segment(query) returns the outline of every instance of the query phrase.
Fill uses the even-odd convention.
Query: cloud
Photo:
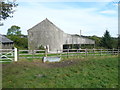
[[[109,2],[113,1],[118,2],[118,0],[16,0],[19,2]]]
[[[113,10],[105,10],[107,11],[102,11],[99,13],[108,14],[117,14],[117,11]]]
[[[8,28],[12,26],[13,25],[17,25],[21,27],[22,33],[27,34],[27,30],[43,20],[43,19],[47,18],[51,21],[57,26],[63,30],[64,32],[72,34],[79,34],[80,28],[82,31],[82,35],[93,35],[102,36],[106,28],[108,28],[108,29],[112,35],[112,36],[116,36],[117,32],[118,32],[117,25],[117,17],[110,17],[97,13],[97,9],[95,8],[81,8],[67,7],[66,9],[64,5],[64,9],[50,8],[45,6],[45,5],[37,3],[36,5],[34,2],[34,5],[29,7],[23,6],[24,7],[20,6],[18,7],[16,12],[15,13],[13,18],[12,19],[8,19],[4,24],[4,29],[3,27],[1,28],[0,26],[0,28],[4,30],[3,32],[6,33]]]

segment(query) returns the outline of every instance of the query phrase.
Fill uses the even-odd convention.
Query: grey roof
[[[14,42],[3,35],[0,34],[0,42],[5,43],[12,43]]]

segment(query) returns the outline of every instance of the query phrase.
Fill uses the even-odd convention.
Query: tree
[[[106,31],[104,34],[104,35],[101,40],[101,46],[106,48],[111,49],[112,47],[112,41],[113,43],[112,38],[107,30]]]
[[[19,49],[27,49],[28,47],[28,39],[26,35],[21,34],[21,31],[19,26],[13,25],[13,27],[12,25],[10,29],[9,27],[7,34],[7,38],[12,39],[10,40],[14,41],[15,48],[16,47]]]
[[[8,29],[7,35],[22,35],[21,32],[20,27],[15,25],[12,25],[14,26],[10,26],[12,27]]]
[[[117,38],[113,37],[112,40],[112,47],[114,48],[118,48],[118,42],[119,44],[118,39],[119,38],[115,37]]]
[[[118,49],[120,49],[120,33],[118,36]]]
[[[1,23],[1,21],[7,19],[8,17],[12,17],[12,14],[15,12],[14,7],[18,6],[19,5],[15,3],[15,0],[12,1],[14,2],[11,2],[8,0],[5,2],[5,0],[0,0],[0,21],[0,25],[4,25]]]
[[[14,41],[14,46],[18,48],[19,49],[28,49],[28,41],[27,37],[23,37],[15,35],[10,35],[6,37],[10,39],[13,41]],[[24,36],[24,35],[23,34],[23,36]]]
[[[95,35],[91,36],[90,36],[87,38],[95,40],[95,43],[97,47],[99,47],[101,39],[102,38]]]

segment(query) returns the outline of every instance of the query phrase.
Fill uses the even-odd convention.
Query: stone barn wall
[[[12,43],[3,43],[1,47],[3,49],[10,49],[14,48],[14,44]]]
[[[95,41],[93,40],[78,36],[72,35],[65,33],[56,26],[51,22],[47,19],[44,20],[40,23],[28,30],[28,44],[29,50],[40,49],[38,48],[42,45],[43,46],[49,46],[49,50],[54,52],[54,51],[56,52],[57,50],[61,50],[63,49],[63,45],[66,44],[95,44]]]
[[[60,30],[50,22],[49,22],[46,20],[44,21],[40,24],[37,25],[28,31],[28,43],[29,49],[38,49],[42,44],[42,46],[46,46],[49,45],[49,50],[51,51],[62,50],[63,46],[62,48],[63,40],[63,34],[64,32]]]

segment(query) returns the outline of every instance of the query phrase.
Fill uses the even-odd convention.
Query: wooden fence
[[[66,49],[59,51],[61,50],[57,50],[57,51],[53,53],[47,52],[47,50],[30,50],[32,51],[28,50],[21,50],[17,51],[19,52],[19,58],[41,58],[45,56],[49,56],[53,57],[51,56],[64,57],[75,56],[86,55],[84,56],[93,55],[102,55],[100,56],[105,55],[118,55],[120,53],[119,49],[98,49],[92,48],[94,49]]]

